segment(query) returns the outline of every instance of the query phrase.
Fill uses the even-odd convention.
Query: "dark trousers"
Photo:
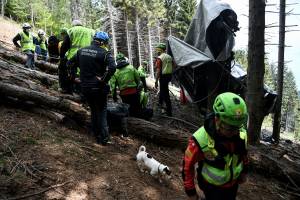
[[[135,94],[124,95],[120,95],[123,103],[129,104],[129,115],[135,117],[140,117],[141,113],[141,110],[140,97],[139,93],[135,93]]]
[[[162,106],[164,102],[166,105],[166,109],[167,115],[172,115],[172,109],[171,102],[170,98],[168,85],[172,78],[172,74],[168,74],[166,75],[161,75],[160,80],[159,78],[160,84],[159,102],[159,104]]]
[[[69,78],[67,67],[66,62],[67,64],[67,60],[68,59],[65,58],[61,59],[58,68],[59,84],[61,88],[64,92],[72,94],[73,92],[72,83],[70,79]]]
[[[23,52],[25,53],[27,57],[25,65],[26,68],[34,69],[35,68],[34,61],[35,63],[34,58],[34,52],[30,50],[27,50]]]
[[[206,200],[235,200],[236,198],[238,188],[238,184],[236,184],[233,186],[229,188],[225,188],[219,187],[207,183],[205,184],[201,184],[201,190],[204,192]]]
[[[106,144],[108,142],[109,138],[108,126],[107,121],[107,97],[106,93],[105,96],[100,89],[85,88],[81,90],[86,99],[90,108],[91,112],[91,120],[92,130],[97,139],[97,142],[102,144]]]

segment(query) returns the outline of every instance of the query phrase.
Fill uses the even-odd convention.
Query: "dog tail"
[[[146,147],[142,145],[139,147],[139,152],[144,151],[146,151]]]

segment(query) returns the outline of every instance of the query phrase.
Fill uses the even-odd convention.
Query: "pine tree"
[[[175,28],[179,37],[183,40],[185,36],[190,24],[192,19],[195,12],[196,6],[196,0],[181,0],[179,1],[178,2],[178,8],[176,13],[175,18],[173,25]]]

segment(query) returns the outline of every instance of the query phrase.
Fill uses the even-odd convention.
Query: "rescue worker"
[[[115,62],[108,48],[109,37],[106,32],[96,32],[93,38],[92,45],[79,49],[76,54],[72,57],[68,63],[68,65],[72,66],[71,71],[71,76],[73,81],[76,77],[77,66],[80,70],[80,84],[82,89],[82,93],[86,99],[89,105],[91,112],[91,120],[92,130],[97,139],[97,143],[105,145],[109,142],[109,135],[107,121],[107,96],[110,90],[108,84],[108,82],[115,71]]]
[[[39,54],[41,55],[43,60],[46,60],[47,59],[47,55],[48,51],[47,53],[48,45],[47,40],[45,36],[45,32],[43,30],[39,29],[38,32],[38,39],[37,37],[38,43],[40,50]]]
[[[66,62],[72,58],[76,53],[79,49],[90,45],[94,35],[94,30],[87,28],[83,26],[80,20],[73,20],[72,25],[72,27],[68,30],[68,34],[65,36],[64,40],[60,49],[60,58],[61,58],[59,67],[60,79],[59,78],[61,88],[63,93],[67,93],[72,94],[73,92],[73,83],[70,81],[67,67],[66,66]],[[79,70],[76,75],[79,76]]]
[[[204,126],[197,130],[189,140],[187,149],[186,149],[183,162],[183,169],[182,173],[185,191],[190,200],[199,198],[195,188],[194,177],[195,179],[195,164],[198,163],[197,176],[199,188],[203,191],[206,200],[218,200],[222,199],[227,200],[234,200],[236,197],[238,185],[246,180],[246,175],[248,167],[247,146],[247,135],[246,131],[243,127],[247,119],[247,108],[243,99],[234,93],[226,92],[217,96],[214,102],[213,109],[214,112],[208,115],[204,123]]]
[[[22,26],[23,31],[19,33],[13,38],[13,42],[14,44],[17,48],[21,48],[22,52],[26,54],[27,56],[25,67],[32,69],[34,69],[35,68],[34,61],[35,46],[36,42],[37,39],[30,33],[31,25],[28,23],[24,23]],[[20,41],[20,44],[17,42]]]
[[[48,48],[49,62],[51,63],[55,63],[56,65],[59,61],[59,53],[58,48],[59,40],[56,35],[51,35],[48,39]]]
[[[117,101],[117,95],[116,91],[117,87],[119,88],[120,92],[120,96],[122,100],[123,103],[129,104],[129,115],[132,116],[136,117],[140,117],[141,112],[140,95],[138,91],[138,87],[140,82],[140,77],[138,72],[133,66],[129,64],[124,55],[125,54],[119,53],[116,57],[117,64],[117,68],[116,72],[112,78],[110,84],[112,88],[112,93],[114,101]]]
[[[138,67],[138,71],[140,76],[140,79],[143,85],[144,91],[145,92],[147,92],[146,76],[146,72],[145,69],[146,69],[148,64],[147,61],[143,61],[142,63],[143,64]]]
[[[61,50],[62,44],[64,40],[68,35],[68,29],[64,27],[60,29],[60,40],[58,44],[58,51],[60,54]]]
[[[166,105],[166,113],[168,116],[172,116],[172,109],[168,85],[172,78],[173,66],[173,61],[172,57],[165,52],[166,50],[166,46],[164,43],[160,43],[156,48],[156,49],[158,56],[155,63],[156,69],[156,75],[155,88],[159,87],[158,86],[158,80],[160,84],[159,101],[159,106],[162,107],[164,102]]]

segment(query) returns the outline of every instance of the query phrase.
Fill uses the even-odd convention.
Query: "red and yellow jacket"
[[[200,147],[200,146],[195,137],[192,136],[188,142],[188,146],[185,152],[183,162],[182,174],[184,185],[185,191],[188,196],[191,196],[196,194],[194,179],[195,179],[195,166],[197,162],[199,168],[197,175],[199,187],[202,188],[201,185],[204,184],[211,184],[204,180],[201,174],[201,167],[206,160],[206,156]],[[249,162],[246,149],[241,147],[241,142],[237,140],[233,140],[218,138],[216,141],[216,149],[219,154],[230,154],[235,153],[240,155],[241,162],[243,163],[243,169],[239,177],[246,175]],[[227,188],[232,186],[238,183],[239,179],[234,179],[218,187]]]

